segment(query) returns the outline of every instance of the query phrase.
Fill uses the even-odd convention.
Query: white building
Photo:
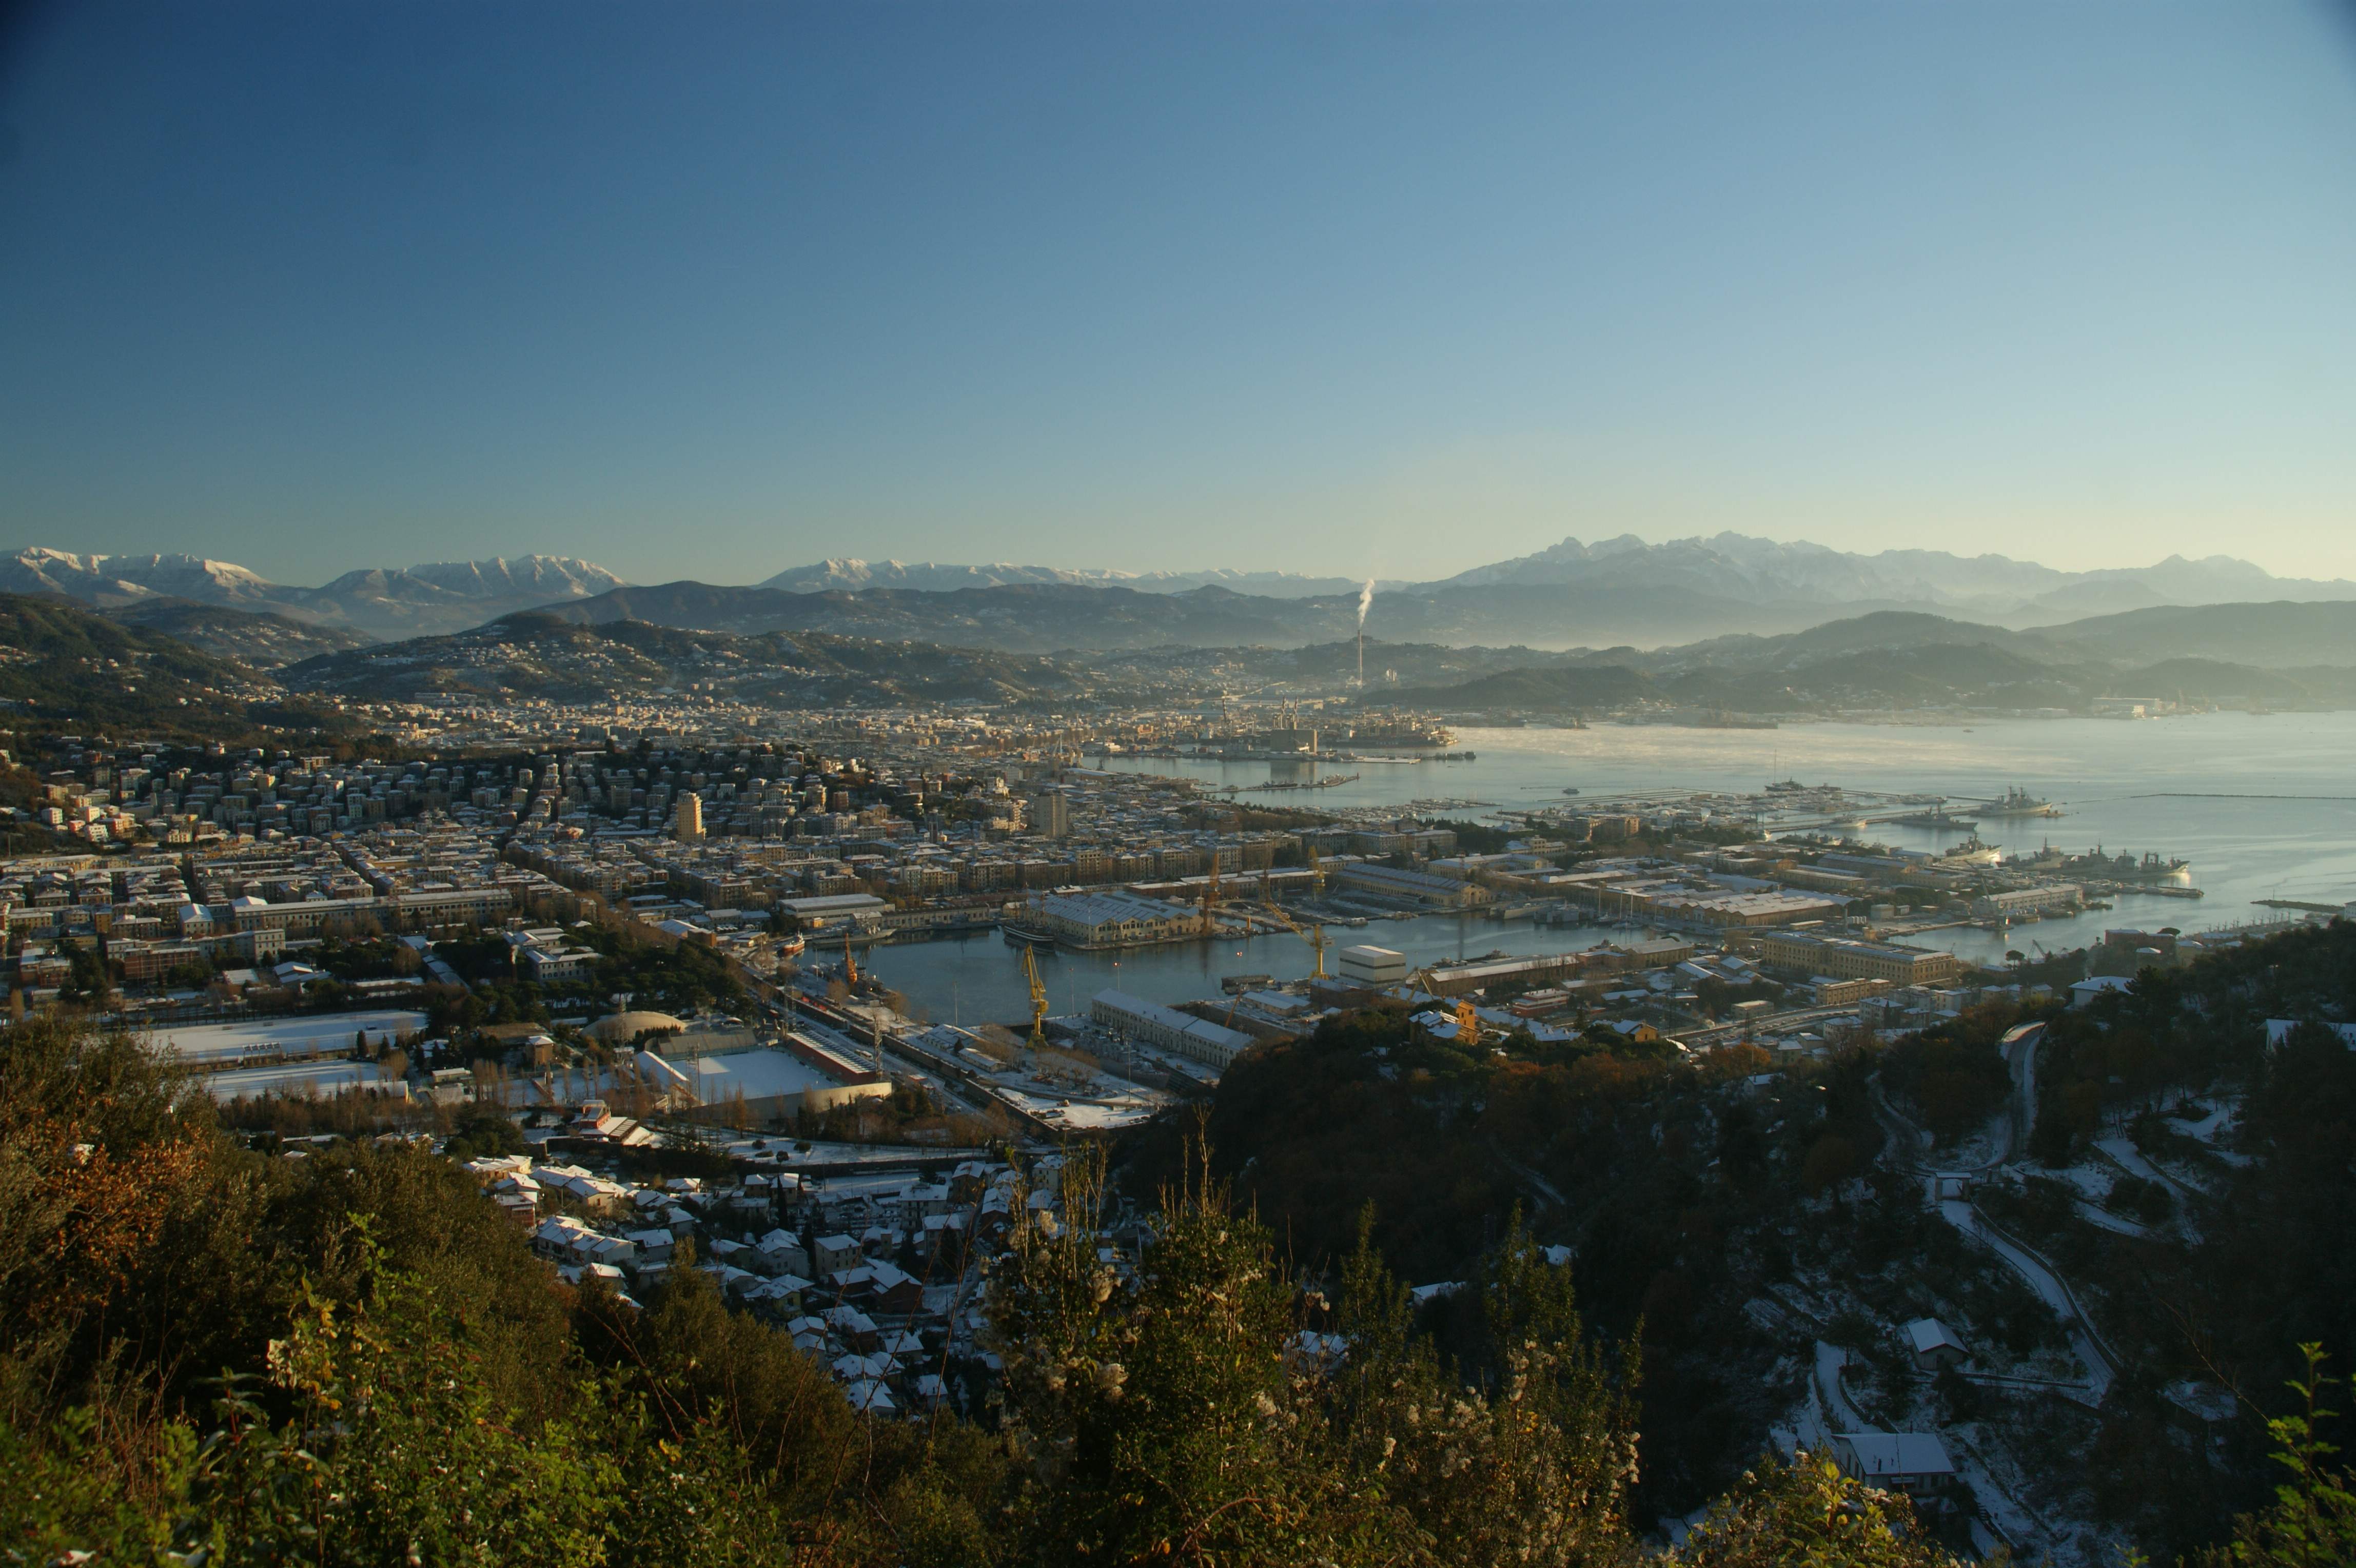
[[[1338,956],[1341,978],[1372,989],[1402,983],[1407,977],[1407,962],[1404,955],[1395,950],[1370,945],[1360,945],[1342,949]]]
[[[1974,914],[1985,918],[2040,915],[2052,910],[2073,911],[2082,905],[2083,897],[2081,885],[2060,883],[2035,887],[2004,891],[1985,895],[1974,902]]]
[[[1879,1489],[1902,1491],[1917,1498],[1934,1496],[1951,1489],[1956,1478],[1953,1464],[1937,1434],[1926,1433],[1850,1433],[1833,1435],[1837,1461],[1847,1474]]]
[[[1123,890],[1113,889],[1086,893],[1053,894],[1041,898],[1031,908],[1030,918],[1042,930],[1073,945],[1094,947],[1130,946],[1173,940],[1190,934],[1195,918],[1192,912],[1172,904]]]
[[[1114,1027],[1148,1045],[1170,1050],[1222,1069],[1253,1043],[1252,1036],[1109,988],[1092,998],[1091,1015],[1096,1022]]]

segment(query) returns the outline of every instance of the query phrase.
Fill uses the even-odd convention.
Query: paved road
[[[1967,1200],[1933,1197],[1939,1214],[1967,1236],[1985,1245],[2024,1279],[2065,1323],[2073,1348],[2090,1374],[2084,1388],[2093,1403],[2100,1403],[2116,1375],[2116,1365],[2065,1282],[2033,1251],[2002,1233]],[[1975,1174],[1987,1176],[2019,1156],[2034,1124],[2036,1096],[2036,1058],[2045,1032],[2043,1025],[2029,1025],[2010,1031],[2001,1043],[2014,1088],[2008,1107],[2006,1148],[1999,1157],[1977,1166]],[[1874,1107],[1915,1171],[1926,1172],[1922,1157],[1931,1146],[1926,1133],[1887,1101],[1877,1081],[1873,1089]]]
[[[2108,1351],[2095,1337],[2074,1295],[2063,1281],[2033,1252],[2000,1231],[1966,1200],[1944,1199],[1939,1203],[1940,1213],[1947,1221],[1992,1250],[2029,1284],[2066,1324],[2073,1349],[2089,1372],[2088,1389],[2095,1403],[2100,1403],[2117,1372]]]
[[[2036,1059],[2047,1029],[2042,1022],[2020,1026],[2007,1033],[2000,1043],[2012,1079],[2013,1092],[2008,1113],[2007,1148],[1996,1167],[2011,1163],[2024,1153],[2037,1116]]]
[[[2128,1138],[2115,1136],[2097,1140],[2094,1146],[2133,1175],[2160,1183],[2179,1199],[2205,1196],[2181,1178],[2172,1175],[2147,1158]]]
[[[1831,1433],[1875,1432],[1884,1429],[1863,1416],[1848,1400],[1840,1375],[1847,1363],[1847,1351],[1820,1340],[1815,1346],[1815,1383]]]

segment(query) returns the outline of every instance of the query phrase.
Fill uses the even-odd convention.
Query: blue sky
[[[2356,575],[2356,35],[2347,5],[2215,4],[1158,5],[111,5],[96,0],[20,18],[0,53],[0,544],[206,552],[300,583],[352,566],[541,551],[587,555],[636,580],[749,581],[823,554],[1430,576],[1577,536],[1741,532],[1852,547],[1932,546],[2088,567],[2226,552],[2293,575]]]

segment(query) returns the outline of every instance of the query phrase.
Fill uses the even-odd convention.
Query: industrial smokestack
[[[1357,607],[1357,687],[1363,689],[1365,685],[1365,670],[1364,649],[1365,621],[1370,609],[1376,588],[1375,579],[1368,579],[1361,590]]]

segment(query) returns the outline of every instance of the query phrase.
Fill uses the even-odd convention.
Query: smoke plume
[[[1359,629],[1363,630],[1375,595],[1376,585],[1375,580],[1369,578],[1364,585],[1359,596],[1357,609],[1357,619]]]

